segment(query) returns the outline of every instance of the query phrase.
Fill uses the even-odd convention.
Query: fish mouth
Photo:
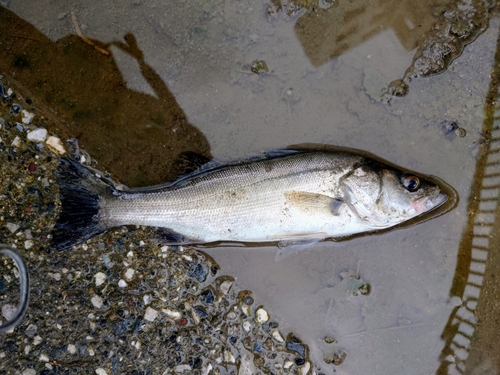
[[[444,193],[445,192],[440,192],[439,194],[433,197],[427,197],[429,196],[419,198],[413,201],[412,204],[413,207],[418,214],[424,213],[428,211],[432,210],[440,206],[446,202],[449,198],[448,194]]]

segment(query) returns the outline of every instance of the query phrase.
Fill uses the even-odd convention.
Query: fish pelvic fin
[[[61,211],[58,219],[52,231],[51,249],[59,251],[67,249],[73,246],[84,242],[90,238],[109,229],[100,220],[99,216],[100,210],[100,201],[102,197],[111,195],[115,191],[112,187],[98,178],[81,164],[67,158],[61,158],[55,175],[59,186],[59,196],[61,204]]]

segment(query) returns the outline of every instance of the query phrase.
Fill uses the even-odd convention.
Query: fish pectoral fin
[[[290,191],[285,193],[285,197],[287,201],[290,205],[300,209],[304,211],[309,211],[314,210],[314,211],[327,209],[328,210],[335,215],[338,215],[340,207],[345,203],[342,199],[337,198],[333,198],[329,196],[323,194],[313,193],[301,191]]]
[[[173,245],[181,245],[190,244],[197,241],[194,241],[168,228],[156,227],[156,236],[159,241],[166,244]]]

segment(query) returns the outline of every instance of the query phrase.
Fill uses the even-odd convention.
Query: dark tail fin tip
[[[99,221],[99,215],[100,209],[99,204],[101,196],[112,190],[111,187],[106,184],[96,177],[87,169],[81,164],[66,158],[61,158],[59,164],[56,175],[59,186],[59,195],[61,203],[61,213],[52,231],[51,249],[61,251],[83,242],[107,229]]]

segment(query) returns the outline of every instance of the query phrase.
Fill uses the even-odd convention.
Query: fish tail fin
[[[102,196],[108,196],[112,194],[114,190],[111,186],[99,179],[80,163],[71,160],[67,158],[61,158],[55,175],[57,179],[59,187],[59,196],[61,203],[61,210],[60,215],[52,231],[51,249],[59,251],[67,249],[73,246],[84,242],[90,238],[109,229],[100,220],[100,200]]]

